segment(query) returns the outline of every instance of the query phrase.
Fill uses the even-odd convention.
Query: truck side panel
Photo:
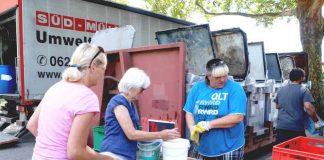
[[[96,30],[115,27],[123,25],[133,25],[137,33],[135,35],[134,47],[156,44],[154,37],[155,31],[171,28],[176,28],[183,25],[163,19],[124,10],[90,2],[75,0],[64,1],[36,0],[32,1],[22,0],[22,19],[23,49],[24,56],[19,58],[24,63],[23,75],[25,80],[21,83],[22,89],[26,93],[21,97],[26,100],[40,100],[48,88],[53,84],[61,79],[61,73],[66,67],[70,60],[70,56],[75,48],[80,44],[84,42],[90,42],[92,36]]]

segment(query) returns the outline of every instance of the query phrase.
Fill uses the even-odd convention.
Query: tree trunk
[[[304,0],[298,0],[297,7],[297,17],[299,21],[300,29],[300,37],[304,52],[308,53],[309,61],[310,73],[309,71],[311,82],[312,82],[311,91],[314,97],[315,101],[315,106],[319,115],[324,119],[324,95],[322,83],[321,52],[321,45],[324,33],[323,28],[323,19],[321,11],[321,5],[317,7],[314,6],[314,1]]]

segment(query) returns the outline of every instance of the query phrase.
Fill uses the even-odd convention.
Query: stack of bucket
[[[190,146],[190,142],[186,139],[178,138],[179,139],[175,139],[166,141],[157,140],[148,142],[138,142],[138,158],[136,159],[143,160],[159,160],[160,158],[160,153],[161,147],[162,145],[162,154],[163,160],[187,160],[188,156],[188,150]]]

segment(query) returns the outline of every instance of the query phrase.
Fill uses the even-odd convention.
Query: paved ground
[[[1,160],[31,160],[33,148],[34,147],[35,139],[30,133],[29,133],[22,137],[18,143],[12,145],[2,146],[0,148],[0,154]],[[265,147],[251,153],[245,156],[245,160],[271,160],[272,158],[272,146],[270,145]],[[324,139],[324,137],[320,136],[313,136],[316,138]]]
[[[18,143],[10,145],[2,146],[0,148],[0,159],[7,160],[31,160],[35,139],[30,133],[29,133],[22,137]],[[271,146],[269,147],[265,147],[264,149],[260,150],[257,152],[252,153],[246,156],[245,160],[271,160]]]
[[[246,155],[245,156],[244,160],[272,160],[272,145],[269,145],[264,147],[260,149],[259,149],[256,151],[254,151]]]
[[[20,139],[18,143],[9,145],[1,146],[0,149],[0,159],[5,160],[31,160],[33,148],[34,147],[35,139],[30,133],[28,133],[21,138]]]

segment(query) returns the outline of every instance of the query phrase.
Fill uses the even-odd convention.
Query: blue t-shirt
[[[120,155],[130,160],[135,160],[136,158],[137,141],[133,141],[128,139],[117,120],[115,115],[113,111],[116,106],[122,105],[126,107],[128,111],[134,127],[135,129],[139,129],[140,123],[138,114],[136,108],[134,104],[129,102],[123,95],[116,95],[110,100],[106,109],[105,116],[105,133],[101,146],[101,152],[111,152],[115,154]]]
[[[209,121],[223,117],[230,114],[241,114],[245,115],[246,111],[246,106],[247,100],[246,95],[242,87],[238,83],[231,80],[228,80],[223,88],[219,89],[212,88],[207,85],[205,81],[197,82],[192,88],[187,98],[184,110],[193,114],[195,123],[202,121]],[[233,127],[227,128],[215,128],[201,134],[198,148],[198,152],[204,156],[213,157],[222,155],[228,152],[236,150],[243,146],[245,142],[244,135],[244,126],[243,122],[241,122]]]

